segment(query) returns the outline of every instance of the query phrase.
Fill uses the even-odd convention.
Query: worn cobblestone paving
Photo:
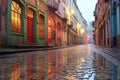
[[[62,67],[59,74],[57,74],[55,78],[52,80],[114,80],[116,79],[112,79],[112,71],[110,71],[110,64],[113,65],[115,65],[109,61],[104,57],[98,54],[92,50],[89,48],[91,47],[89,47],[85,49],[85,45],[84,47],[80,47],[79,51],[75,51],[75,52],[71,50],[70,49],[68,54],[67,52],[67,57],[68,57],[66,61],[63,62],[64,66],[62,66]],[[103,61],[103,62],[100,61],[104,60]],[[119,77],[118,80],[120,79]]]
[[[97,49],[90,45],[82,45],[78,46],[61,49],[45,51],[42,51],[26,53],[17,54],[5,55],[0,56],[0,63],[3,65],[0,65],[0,80],[120,80],[120,61],[114,57],[103,52]]]

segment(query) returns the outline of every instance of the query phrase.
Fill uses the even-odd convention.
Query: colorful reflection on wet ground
[[[120,66],[116,65],[104,56],[99,53],[99,51],[95,51],[93,46],[89,45],[83,45],[79,46],[76,46],[62,49],[43,51],[32,52],[26,53],[20,53],[8,55],[1,55],[0,58],[0,80],[120,80]],[[113,57],[112,59],[114,59]],[[118,63],[119,65],[119,62]]]

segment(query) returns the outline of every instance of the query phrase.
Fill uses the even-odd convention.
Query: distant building
[[[119,16],[120,12],[120,5],[119,7],[120,1],[118,0],[98,0],[97,5],[96,3],[95,13],[94,11],[95,21],[93,22],[94,30],[94,36],[95,44],[98,45],[107,47],[111,47],[120,48],[120,14]]]
[[[97,4],[96,5],[94,14],[95,18],[95,21],[93,22],[94,30],[94,41],[96,45],[103,46],[107,47],[110,46],[110,42],[109,29],[109,0],[98,0]]]

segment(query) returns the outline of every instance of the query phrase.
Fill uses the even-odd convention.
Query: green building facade
[[[1,14],[0,16],[1,20],[0,25],[2,26],[0,32],[1,39],[0,40],[0,45],[5,45],[9,46],[14,45],[47,45],[47,36],[46,32],[47,28],[46,21],[47,21],[46,10],[46,1],[44,0],[13,0],[1,0],[0,4],[1,2],[0,8]]]

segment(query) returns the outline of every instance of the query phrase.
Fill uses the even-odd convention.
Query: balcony
[[[48,3],[48,8],[53,11],[57,11],[58,9],[58,2],[56,2],[51,0],[51,1],[52,2]]]

